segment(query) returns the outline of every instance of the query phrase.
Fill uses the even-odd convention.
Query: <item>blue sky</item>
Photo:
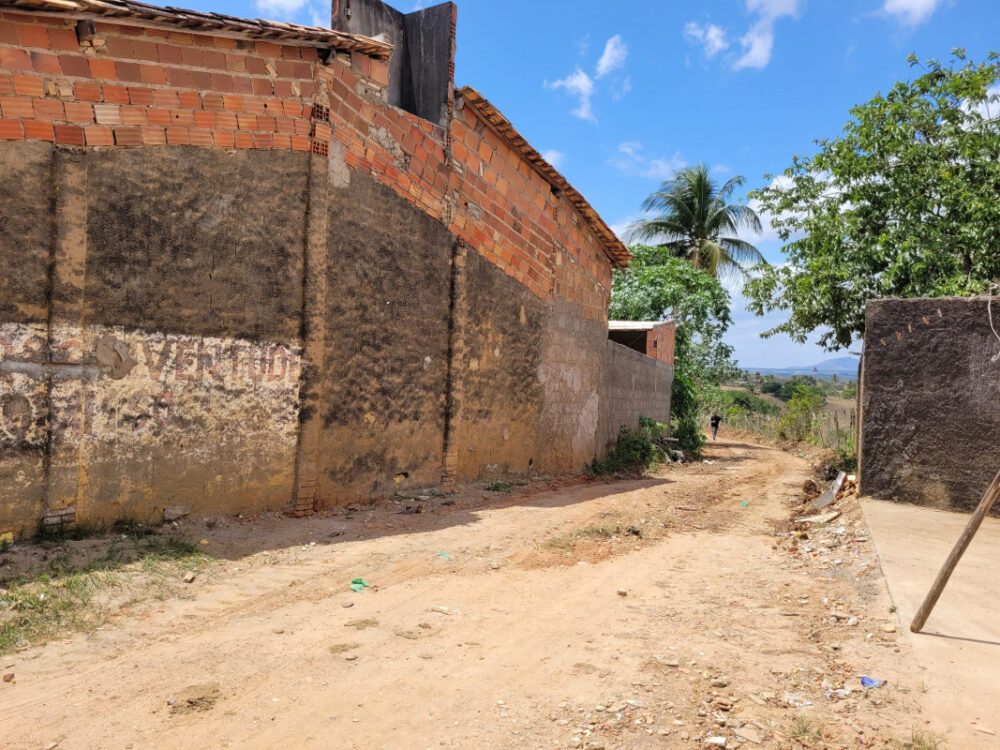
[[[1000,47],[1000,3],[995,0],[702,0],[696,3],[677,0],[592,0],[459,0],[456,81],[474,86],[510,118],[526,138],[550,159],[616,230],[636,216],[642,199],[681,166],[702,161],[712,166],[720,178],[743,174],[749,189],[766,184],[765,173],[780,173],[796,154],[812,153],[815,138],[836,136],[847,120],[847,110],[914,73],[904,61],[908,53],[947,60],[951,47],[965,47],[975,60]],[[734,295],[734,325],[728,337],[743,367],[806,365],[834,356],[813,345],[798,345],[783,336],[761,341],[759,333],[784,318],[780,312],[762,320],[745,311],[741,297]],[[206,10],[327,26],[330,0],[261,0],[251,3],[228,0],[189,0],[178,4]],[[769,231],[756,243],[770,262],[781,262],[780,243]],[[404,12],[434,3],[409,0],[398,5]]]

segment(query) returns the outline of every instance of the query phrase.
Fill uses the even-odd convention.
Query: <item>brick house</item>
[[[672,319],[665,321],[609,321],[609,340],[643,353],[648,356],[670,364],[674,365],[675,331],[675,323]]]
[[[125,0],[0,0],[0,195],[7,219],[0,223],[0,532],[30,530],[36,523],[160,516],[165,507],[182,504],[199,513],[282,509],[297,514],[415,486],[580,470],[640,416],[667,419],[672,366],[608,341],[607,314],[612,268],[626,265],[630,254],[587,202],[478,91],[453,85],[454,4],[402,14],[375,0],[333,5],[333,30],[152,6]]]

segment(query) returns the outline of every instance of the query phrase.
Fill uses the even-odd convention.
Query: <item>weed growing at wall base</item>
[[[43,574],[3,584],[7,587],[0,589],[0,655],[71,630],[87,629],[101,623],[112,602],[129,604],[152,598],[165,598],[176,588],[184,572],[202,570],[210,560],[192,544],[176,537],[142,532],[137,534],[117,534],[101,556],[75,567],[66,548],[58,550]],[[45,543],[53,544],[51,537]]]
[[[604,459],[596,460],[589,465],[589,472],[598,476],[641,470],[666,459],[666,454],[660,442],[665,426],[651,419],[643,417],[639,421],[639,428],[631,432],[627,427],[622,427],[614,447]]]

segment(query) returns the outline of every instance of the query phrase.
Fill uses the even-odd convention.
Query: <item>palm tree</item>
[[[646,199],[642,205],[643,211],[655,215],[633,222],[627,233],[627,239],[654,243],[677,257],[687,258],[694,267],[703,269],[713,276],[745,278],[748,267],[767,263],[755,246],[735,236],[742,227],[760,235],[762,222],[750,206],[728,202],[736,188],[744,184],[743,176],[735,176],[719,187],[703,163],[680,171]]]

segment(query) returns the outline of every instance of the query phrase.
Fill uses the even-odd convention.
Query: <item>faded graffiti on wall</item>
[[[249,475],[273,470],[273,481],[288,485],[296,447],[302,355],[300,344],[144,332],[113,327],[56,325],[52,329],[52,357],[48,359],[45,327],[3,323],[0,327],[0,447],[49,452],[49,471],[70,467],[88,477],[86,486],[57,487],[73,497],[48,497],[49,505],[64,505],[72,500],[87,508],[88,501],[124,503],[129,498],[108,498],[109,492],[125,493],[119,478],[103,488],[100,473],[89,470],[106,462],[112,449],[115,462],[132,468],[131,492],[140,493],[162,469],[147,466],[161,455],[164,444],[181,447],[180,465],[217,466],[217,483],[227,485],[231,493]]]

